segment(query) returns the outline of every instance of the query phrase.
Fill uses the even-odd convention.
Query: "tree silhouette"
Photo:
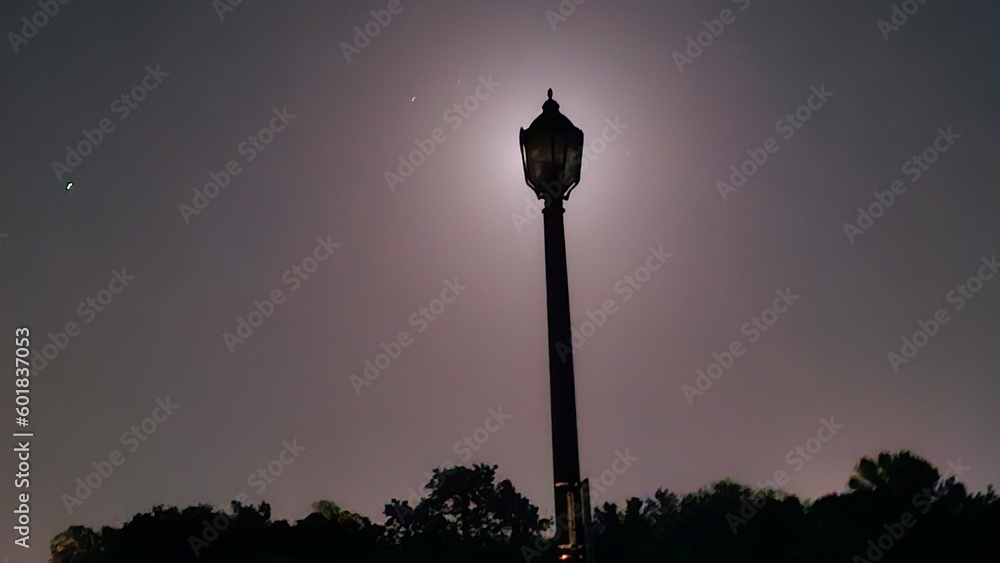
[[[682,496],[661,488],[648,499],[631,498],[594,507],[592,549],[601,563],[668,561],[672,563],[875,563],[984,563],[1000,560],[1000,499],[992,486],[972,496],[954,476],[944,479],[933,465],[908,451],[861,458],[849,478],[850,492],[831,494],[804,504],[796,496],[769,489],[757,490],[730,480],[722,480]],[[75,525],[52,538],[50,549],[52,563],[226,563],[249,562],[262,563],[550,563],[555,556],[544,534],[551,523],[506,480],[497,482],[495,465],[436,469],[416,506],[394,499],[384,506],[385,524],[377,524],[326,499],[315,502],[309,515],[293,523],[273,521],[269,504],[262,502],[256,506],[233,502],[227,512],[203,505],[182,509],[159,506],[133,517],[119,528],[106,526],[99,531]]]
[[[909,496],[925,489],[935,489],[941,476],[937,469],[925,459],[915,456],[910,451],[902,451],[895,454],[882,452],[875,460],[864,456],[855,468],[855,475],[851,477],[848,483],[851,490],[868,490],[899,497]]]
[[[288,537],[296,561],[312,562],[344,560],[349,561],[371,561],[376,557],[379,540],[385,535],[383,526],[375,525],[367,518],[343,509],[331,501],[324,500],[313,503],[313,512],[305,518],[296,522]]]
[[[56,563],[88,563],[98,560],[103,550],[100,534],[89,528],[82,526],[74,525],[54,537],[50,543],[51,562]]]
[[[408,551],[417,552],[432,549],[452,549],[467,556],[506,553],[532,541],[542,530],[545,523],[538,515],[538,509],[516,491],[509,480],[495,483],[497,466],[478,464],[470,468],[458,467],[447,470],[436,469],[426,487],[431,492],[415,507],[410,507],[407,502],[394,499],[385,507],[384,514],[388,517],[387,530],[392,542]]]

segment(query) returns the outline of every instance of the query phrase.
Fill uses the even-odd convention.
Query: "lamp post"
[[[588,484],[580,481],[579,454],[566,253],[563,215],[565,210],[563,204],[580,179],[583,148],[583,132],[559,112],[559,104],[552,99],[550,88],[542,112],[528,128],[520,130],[520,144],[526,182],[544,202],[544,224],[551,415],[556,526],[556,541],[559,561],[587,561],[587,533],[590,513]]]

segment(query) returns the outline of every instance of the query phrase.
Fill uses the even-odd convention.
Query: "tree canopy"
[[[1000,560],[1000,505],[994,488],[970,495],[954,475],[944,475],[926,460],[904,451],[862,458],[847,481],[847,489],[809,502],[773,489],[756,490],[727,479],[683,496],[662,488],[646,499],[630,498],[593,507],[591,545],[599,563],[662,561],[681,563],[742,562],[781,563],[867,563],[920,562],[981,563]],[[417,506],[393,498],[384,506],[384,525],[323,499],[313,504],[312,513],[297,522],[273,521],[268,503],[251,506],[234,501],[228,511],[202,505],[182,509],[157,506],[147,513],[137,514],[120,527],[89,528],[73,525],[52,539],[50,547],[52,563],[160,563],[215,562],[306,563],[332,562],[373,563],[460,563],[547,562],[555,560],[550,540],[552,523],[507,480],[497,481],[497,466],[481,465],[435,470]]]

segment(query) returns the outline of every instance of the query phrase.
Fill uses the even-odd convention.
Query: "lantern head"
[[[571,191],[580,182],[584,139],[583,132],[559,111],[559,104],[552,98],[553,92],[549,89],[547,98],[542,107],[543,111],[531,124],[527,129],[520,129],[520,143],[526,183],[534,190],[539,199],[544,199],[547,205],[551,202],[567,200]]]

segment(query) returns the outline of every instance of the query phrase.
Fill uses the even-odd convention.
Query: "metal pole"
[[[565,235],[563,218],[564,210],[562,199],[558,197],[549,197],[543,210],[544,224],[549,352],[550,389],[556,522],[556,541],[561,561],[584,561],[586,556],[584,513],[590,509],[584,505],[580,482],[579,455],[572,346]]]

